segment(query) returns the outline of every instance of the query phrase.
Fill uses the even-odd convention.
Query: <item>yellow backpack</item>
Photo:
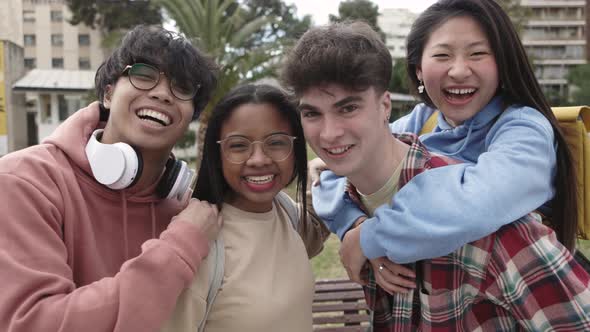
[[[578,232],[579,238],[588,240],[590,235],[590,133],[590,107],[586,106],[576,106],[572,107],[556,107],[552,108],[562,130],[573,157],[576,171],[578,175],[577,183],[578,201]],[[436,127],[437,123],[438,111],[436,111],[428,118],[420,132],[420,135],[430,132]]]

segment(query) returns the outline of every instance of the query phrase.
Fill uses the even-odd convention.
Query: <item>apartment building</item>
[[[24,57],[24,64],[26,69],[54,69],[77,70],[96,70],[105,58],[101,45],[101,33],[82,24],[75,26],[68,23],[71,14],[64,0],[22,0],[23,40],[25,50]]]
[[[27,140],[27,131],[23,124],[25,123],[25,113],[20,111],[24,108],[24,97],[14,93],[11,88],[15,81],[24,75],[23,60],[22,6],[22,0],[0,1],[0,156],[1,156],[11,151],[25,147]]]
[[[94,73],[105,57],[101,44],[101,33],[81,24],[76,26],[69,24],[71,14],[65,0],[7,0],[13,3],[19,3],[21,7],[19,15],[21,22],[21,44],[24,48],[24,56],[19,60],[26,71],[11,87],[14,94],[19,95],[25,100],[25,106],[14,112],[21,115],[22,120],[18,126],[26,128],[26,145],[36,144],[46,137],[66,118],[85,104],[88,92],[94,85]]]
[[[568,98],[570,91],[567,79],[567,74],[572,67],[587,63],[590,59],[590,34],[587,29],[590,23],[589,12],[590,0],[522,0],[521,4],[529,9],[530,17],[522,32],[522,39],[528,54],[535,66],[535,73],[546,95],[552,100],[563,100]]]
[[[418,14],[412,12],[407,9],[392,8],[381,9],[378,19],[378,25],[382,31],[386,34],[386,44],[393,58],[398,59],[406,57],[406,38],[410,31],[412,24],[417,17]]]

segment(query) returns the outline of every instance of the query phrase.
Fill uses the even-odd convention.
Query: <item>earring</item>
[[[424,89],[425,89],[423,82],[420,80],[419,79],[418,91],[420,94],[424,93]]]

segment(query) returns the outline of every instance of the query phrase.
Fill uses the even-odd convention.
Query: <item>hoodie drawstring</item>
[[[468,132],[465,138],[463,143],[459,149],[455,152],[450,154],[447,154],[447,156],[454,156],[458,154],[463,151],[469,141],[472,132],[472,128],[475,122],[476,121],[471,121],[468,130]]]
[[[127,203],[126,199],[125,192],[123,189],[121,192],[122,205],[123,221],[123,227],[124,245],[125,260],[126,262],[129,258],[128,239],[128,224],[127,207]]]
[[[156,237],[156,221],[155,210],[155,206],[153,202],[151,202],[150,205],[151,216],[152,228],[152,239],[155,239]]]

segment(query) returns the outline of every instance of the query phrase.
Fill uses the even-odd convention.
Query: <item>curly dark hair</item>
[[[173,77],[182,85],[200,84],[200,86],[193,100],[194,104],[193,119],[196,119],[207,104],[217,84],[217,65],[202,52],[193,46],[188,40],[174,32],[169,31],[157,26],[150,26],[140,25],[128,32],[123,39],[120,46],[104,61],[98,69],[95,76],[95,85],[98,98],[102,105],[107,85],[113,85],[118,80],[126,66],[139,62],[153,65],[157,67],[169,77]]]

